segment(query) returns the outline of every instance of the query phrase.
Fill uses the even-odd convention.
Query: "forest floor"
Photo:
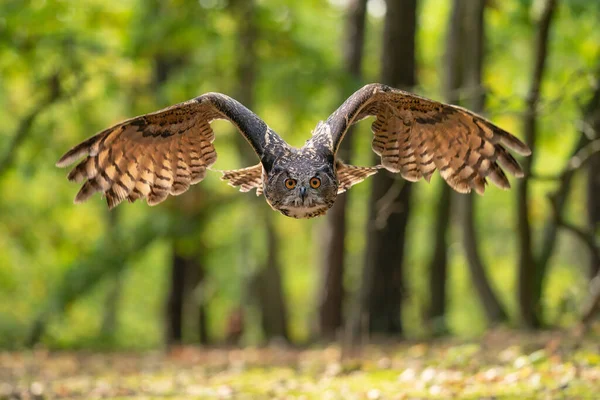
[[[0,399],[88,399],[92,398],[137,399],[239,399],[446,399],[450,398],[471,399],[600,399],[600,328],[582,338],[572,332],[546,332],[531,334],[510,331],[495,331],[476,341],[462,341],[451,339],[366,346],[351,356],[343,356],[339,346],[315,347],[301,349],[277,346],[239,349],[180,347],[169,352],[119,353],[80,351],[55,351],[40,350],[0,353]]]

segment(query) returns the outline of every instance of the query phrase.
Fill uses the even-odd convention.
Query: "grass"
[[[104,353],[90,352],[54,352],[41,349],[25,352],[7,352],[0,355],[0,399],[38,398],[183,399],[272,399],[452,399],[594,399],[600,391],[600,326],[596,327],[585,338],[566,331],[553,331],[531,334],[512,331],[492,331],[479,340],[462,341],[447,339],[369,345],[344,355],[338,346],[303,348],[280,347],[218,348],[180,347],[169,351]]]

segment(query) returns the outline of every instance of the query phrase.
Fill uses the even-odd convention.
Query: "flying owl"
[[[338,195],[383,168],[398,173],[408,181],[429,180],[436,168],[447,183],[455,190],[462,193],[475,192],[483,194],[488,179],[501,188],[507,189],[511,186],[501,167],[517,177],[523,177],[522,169],[506,148],[522,155],[530,155],[530,149],[518,139],[480,116],[460,107],[442,103],[384,85],[375,83],[367,85],[355,92],[325,121],[318,124],[302,148],[294,148],[288,144],[259,117],[233,98],[219,93],[207,93],[193,99],[156,112],[132,118],[100,132],[71,149],[57,163],[58,168],[68,166],[81,157],[85,157],[68,175],[69,181],[85,182],[75,198],[75,203],[83,202],[96,192],[102,192],[111,209],[126,199],[131,202],[145,197],[150,206],[164,201],[168,195],[180,195],[192,185],[201,181],[217,159],[210,122],[221,118],[230,121],[245,138],[260,160],[258,164],[242,169],[222,171],[222,179],[246,192],[256,188],[256,195],[263,194],[269,206],[287,216],[297,218],[311,218],[325,214],[334,203]],[[371,127],[373,134],[372,149],[381,159],[381,164],[373,167],[347,165],[335,155],[350,126],[368,117],[376,117]]]

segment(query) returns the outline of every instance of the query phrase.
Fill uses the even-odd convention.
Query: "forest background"
[[[0,319],[0,348],[18,349],[39,344],[50,348],[154,349],[166,344],[188,343],[253,345],[281,339],[297,344],[380,335],[395,338],[422,338],[450,334],[463,338],[478,337],[491,327],[569,327],[584,319],[590,283],[599,270],[600,170],[598,132],[600,124],[600,4],[582,0],[543,1],[331,0],[220,0],[118,1],[7,0],[0,3]],[[319,120],[324,120],[347,96],[367,82],[381,82],[474,109],[529,143],[534,156],[521,161],[528,178],[511,181],[514,190],[488,189],[484,197],[452,194],[437,173],[430,183],[406,184],[383,173],[357,186],[326,217],[308,221],[288,219],[270,210],[267,204],[222,183],[217,172],[185,194],[152,208],[141,202],[125,204],[110,212],[99,195],[79,206],[71,202],[78,188],[65,180],[66,172],[53,166],[69,147],[114,123],[213,91],[229,94],[247,105],[293,145],[300,146]],[[256,163],[239,144],[238,135],[227,123],[215,122],[218,169],[239,168]],[[358,165],[372,165],[370,122],[358,124],[342,157]]]

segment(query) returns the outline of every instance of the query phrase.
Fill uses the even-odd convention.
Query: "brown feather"
[[[233,170],[220,171],[222,174],[221,180],[227,181],[230,186],[239,187],[241,192],[247,192],[255,188],[257,189],[257,196],[262,194],[263,178],[262,179],[263,171],[262,164],[259,164],[249,167],[241,169]]]
[[[339,160],[336,162],[336,171],[338,182],[338,194],[347,191],[352,186],[361,182],[368,177],[376,173],[379,169],[383,168],[381,166],[369,167],[363,167],[346,164]]]
[[[96,192],[103,193],[110,208],[114,207],[127,198],[130,202],[146,197],[149,205],[161,203],[169,194],[178,195],[188,190],[191,185],[201,181],[205,177],[207,169],[216,161],[217,155],[213,145],[214,135],[209,123],[215,119],[231,119],[215,106],[235,108],[240,115],[235,117],[249,118],[249,110],[240,110],[240,104],[225,96],[217,94],[206,94],[206,102],[200,98],[176,105],[160,111],[131,119],[105,130],[86,140],[69,151],[57,162],[57,166],[64,167],[74,162],[82,156],[87,156],[68,175],[69,180],[84,183],[74,201],[78,203],[85,201]],[[236,119],[235,124],[247,139],[257,141],[249,132],[241,130],[240,126],[243,120]],[[259,126],[262,131],[264,124]],[[247,185],[242,188],[249,189]]]
[[[484,118],[463,108],[438,102],[407,92],[380,84],[369,84],[354,93],[328,118],[331,148],[335,153],[351,124],[371,116],[376,118],[371,127],[373,133],[372,150],[381,157],[381,163],[388,171],[400,173],[405,180],[414,181],[421,179],[429,180],[435,169],[439,169],[441,177],[456,191],[467,193],[473,190],[480,194],[484,192],[487,178],[501,188],[509,188],[510,184],[501,167],[516,177],[523,177],[523,171],[508,149],[522,155],[530,155],[530,149],[517,138]]]

